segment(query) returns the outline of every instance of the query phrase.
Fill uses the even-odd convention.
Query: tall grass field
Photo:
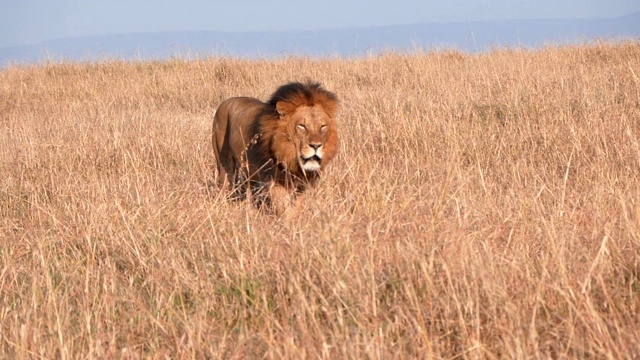
[[[356,359],[525,359],[566,358],[621,359],[640,358],[640,42],[629,41],[524,50],[497,49],[480,55],[448,51],[377,55],[364,58],[249,60],[219,58],[131,62],[108,60],[97,63],[54,62],[0,69],[0,359],[159,359],[172,358],[251,359],[349,358]],[[315,79],[339,96],[340,151],[296,213],[286,220],[257,210],[247,202],[231,202],[217,186],[211,138],[213,114],[222,100],[234,96],[253,96],[265,100],[282,83]]]

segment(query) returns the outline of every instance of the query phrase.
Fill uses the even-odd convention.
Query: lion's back
[[[217,152],[222,152],[224,147],[229,147],[238,151],[242,150],[255,134],[257,128],[255,124],[259,121],[259,117],[267,105],[257,99],[249,97],[234,97],[226,100],[219,106],[214,117],[213,126],[213,139],[214,147]]]
[[[235,97],[224,100],[219,106],[214,117],[214,125],[217,124],[226,125],[230,123],[240,126],[246,126],[253,123],[257,120],[259,114],[265,108],[266,104],[256,98],[248,97]]]

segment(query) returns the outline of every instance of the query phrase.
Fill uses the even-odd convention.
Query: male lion
[[[308,81],[304,83],[295,82],[284,85],[277,89],[268,102],[264,103],[258,99],[247,97],[236,97],[225,100],[218,108],[214,117],[212,142],[217,164],[219,186],[227,186],[233,190],[232,197],[236,199],[244,199],[247,193],[253,194],[256,206],[266,206],[269,211],[281,214],[289,207],[293,198],[318,181],[320,170],[327,166],[338,150],[338,138],[335,119],[338,102],[335,94],[324,89],[319,83]]]

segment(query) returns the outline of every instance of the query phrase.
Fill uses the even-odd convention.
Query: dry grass
[[[448,52],[352,59],[253,61],[221,59],[131,63],[112,61],[96,64],[49,64],[0,70],[0,358],[414,358],[640,358],[640,43],[632,42],[532,50],[499,50],[479,56]],[[210,130],[214,109],[226,96],[251,95],[265,99],[279,84],[310,77],[341,96],[341,151],[299,216],[287,222],[263,215],[246,204],[230,203],[206,185],[214,177]]]

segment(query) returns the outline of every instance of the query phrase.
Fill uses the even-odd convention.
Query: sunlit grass
[[[192,61],[69,63],[7,68],[0,75],[0,358],[165,358],[308,358],[640,358],[640,57],[640,44],[633,42],[524,50],[502,50],[473,56],[453,51],[352,59],[248,61],[215,58]],[[207,185],[214,177],[211,124],[216,106],[228,96],[247,95],[266,99],[281,83],[308,78],[317,80],[340,97],[341,150],[298,215],[287,221],[264,215],[247,204],[225,201],[225,195]]]

